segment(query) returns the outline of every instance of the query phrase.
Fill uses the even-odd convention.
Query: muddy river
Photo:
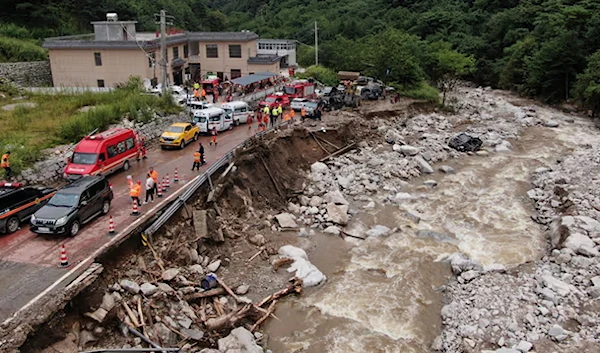
[[[386,238],[369,238],[365,241],[349,238],[343,240],[337,236],[318,234],[300,242],[309,242],[313,250],[309,255],[312,262],[329,277],[323,286],[307,290],[304,296],[287,301],[278,307],[276,314],[281,321],[271,320],[267,329],[270,347],[276,352],[429,352],[431,343],[440,332],[442,297],[440,289],[448,280],[451,273],[447,264],[440,261],[446,255],[460,251],[485,266],[500,264],[510,267],[541,257],[545,250],[544,231],[529,218],[534,212],[533,205],[526,195],[531,186],[528,180],[535,169],[549,165],[576,145],[584,144],[596,138],[590,128],[592,122],[577,118],[574,123],[561,122],[560,128],[531,127],[524,130],[519,140],[512,141],[512,153],[493,153],[488,156],[471,156],[443,163],[454,167],[456,174],[437,174],[412,180],[404,190],[417,198],[400,205],[384,204],[375,196],[377,207],[366,212],[362,207],[364,202],[353,202],[351,206],[360,212],[352,219],[350,226],[367,229],[378,224],[399,230]],[[437,181],[437,187],[427,188],[422,185],[425,179]],[[407,213],[420,217],[418,224]]]

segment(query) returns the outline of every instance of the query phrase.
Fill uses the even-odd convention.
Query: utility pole
[[[162,89],[165,93],[167,86],[167,62],[166,57],[167,53],[166,42],[166,11],[161,9],[160,14],[160,28],[161,36],[160,40],[161,52],[161,58],[160,62],[162,73]]]
[[[315,34],[315,65],[317,65],[319,64],[318,57],[318,32],[317,21],[314,22],[315,30],[314,28]]]

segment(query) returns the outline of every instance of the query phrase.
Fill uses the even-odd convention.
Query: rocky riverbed
[[[437,113],[393,118],[375,117],[381,139],[362,141],[357,150],[323,163],[313,163],[302,196],[289,205],[290,218],[302,227],[297,235],[305,237],[344,235],[349,248],[350,259],[334,274],[328,273],[328,284],[297,303],[314,323],[291,336],[284,331],[279,338],[284,350],[344,352],[362,349],[374,352],[530,352],[598,351],[598,308],[594,301],[600,294],[598,246],[600,239],[600,201],[595,186],[599,160],[596,131],[591,121],[487,89],[462,88],[458,95],[457,114]],[[467,153],[449,147],[449,140],[463,132],[482,141],[481,150]],[[298,312],[293,318],[309,320],[306,314]]]

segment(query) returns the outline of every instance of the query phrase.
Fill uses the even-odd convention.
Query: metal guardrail
[[[143,233],[147,236],[151,236],[159,230],[195,193],[207,180],[212,184],[211,178],[214,173],[230,162],[234,154],[238,149],[246,147],[250,142],[267,134],[279,128],[284,123],[280,122],[277,126],[270,128],[263,132],[259,132],[239,144],[210,166],[203,174],[198,176],[193,179],[187,190],[184,191],[152,224],[145,229]]]

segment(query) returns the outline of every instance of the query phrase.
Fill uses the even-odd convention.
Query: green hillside
[[[596,0],[348,0],[269,1],[265,0],[184,0],[162,1],[140,0],[58,1],[38,0],[25,3],[14,0],[7,0],[8,4],[0,14],[0,22],[11,23],[27,28],[34,40],[45,36],[89,32],[89,21],[103,18],[106,12],[117,12],[121,18],[139,20],[141,30],[156,30],[154,15],[163,7],[176,18],[175,26],[189,30],[252,30],[264,37],[295,39],[306,44],[299,47],[299,60],[302,65],[313,65],[314,21],[318,22],[320,43],[319,52],[320,63],[334,70],[353,70],[366,72],[385,80],[406,86],[421,84],[422,80],[440,84],[440,79],[467,73],[468,78],[479,84],[509,89],[552,102],[577,97],[591,107],[596,107],[600,98],[600,54],[594,55],[600,48],[600,2]],[[473,69],[464,60],[474,59]]]

